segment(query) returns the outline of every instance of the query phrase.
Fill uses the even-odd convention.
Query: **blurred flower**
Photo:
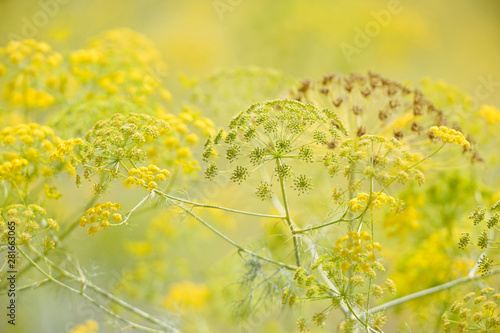
[[[500,123],[500,110],[499,110],[493,106],[487,105],[482,105],[479,111],[479,116],[485,119],[488,123],[492,124],[496,123]]]
[[[94,320],[87,320],[84,324],[80,324],[73,328],[69,333],[98,333],[99,331],[99,323]]]
[[[190,309],[197,310],[203,309],[205,307],[210,296],[210,292],[207,286],[202,284],[196,284],[190,281],[181,281],[172,285],[164,299],[164,306],[168,309],[174,311],[184,312]]]

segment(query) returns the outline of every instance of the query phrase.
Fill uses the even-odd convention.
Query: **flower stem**
[[[198,203],[188,200],[176,197],[157,190],[152,191],[156,193],[161,196],[172,200],[189,204],[194,206],[206,208],[210,208],[222,210],[244,215],[254,216],[258,217],[275,218],[280,219],[287,218],[284,216],[274,215],[249,212],[237,210],[219,206],[214,205],[210,205]]]
[[[67,285],[56,279],[50,274],[46,272],[30,257],[18,246],[17,249],[33,266],[49,280],[62,287],[76,294],[80,295],[95,306],[99,308],[105,312],[109,315],[115,318],[128,324],[131,328],[135,328],[145,332],[159,333],[163,332],[161,331],[138,324],[131,321],[122,317],[96,301],[86,294],[72,287]],[[80,278],[70,273],[65,271],[61,268],[56,265],[53,266],[64,273],[63,274],[68,276],[77,281],[82,282]],[[162,323],[155,319],[157,321],[160,323],[162,328],[166,329],[170,332],[180,332],[176,329]],[[142,311],[132,307],[135,311],[131,311],[145,319],[149,319],[146,317],[144,317]],[[103,295],[110,299],[111,297],[116,298],[105,291],[101,290]],[[93,289],[97,291],[96,286],[93,286]],[[88,280],[84,282],[88,284]]]
[[[264,261],[286,268],[290,270],[297,270],[298,266],[291,265],[280,262],[260,255],[241,246],[226,236],[207,222],[198,216],[190,210],[182,205],[178,206],[188,214],[204,225],[226,241],[237,248],[241,251],[249,254]]]
[[[500,269],[497,269],[483,275],[478,275],[468,276],[458,279],[436,286],[423,290],[407,295],[385,303],[370,309],[371,313],[384,310],[391,307],[398,305],[402,303],[425,296],[448,289],[456,286],[462,284],[472,281],[484,278],[488,276],[495,275],[500,273]]]
[[[299,241],[299,236],[300,235],[296,234],[294,226],[291,220],[290,215],[287,197],[283,178],[280,174],[279,178],[280,186],[283,199],[283,203],[286,214],[284,218],[288,226],[293,238],[294,249],[296,261],[297,266],[301,266],[300,252]],[[281,165],[281,162],[278,158],[277,163],[279,165]]]

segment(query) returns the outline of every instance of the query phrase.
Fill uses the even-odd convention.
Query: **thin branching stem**
[[[82,289],[84,285],[85,286],[90,288],[102,296],[119,305],[133,313],[165,329],[170,330],[174,329],[147,313],[133,306],[96,285],[87,279],[86,279],[78,265],[77,269],[79,272],[80,276],[75,275],[64,269],[49,259],[46,259],[47,264],[53,267],[65,276],[77,282],[82,284]],[[39,255],[40,255],[31,245],[30,250]]]
[[[295,229],[291,219],[289,210],[288,201],[285,188],[284,181],[283,177],[280,174],[279,179],[280,185],[283,201],[285,212],[285,220],[288,226],[293,238],[294,250],[297,266],[301,267],[300,250],[299,239],[299,235],[295,233]],[[281,162],[278,158],[277,162],[279,167],[281,164]]]
[[[271,218],[282,219],[286,217],[284,216],[274,215],[257,213],[238,210],[228,208],[214,205],[203,204],[195,202],[189,200],[176,197],[157,190],[152,191],[163,197],[176,201],[181,202],[195,206],[200,207],[206,208],[217,209],[230,212],[239,214],[260,217]]]
[[[92,298],[86,294],[66,284],[55,278],[50,274],[45,271],[29,256],[19,247],[17,247],[18,251],[41,273],[49,280],[54,283],[76,294],[80,295],[95,306],[102,310],[109,315],[127,324],[130,328],[134,328],[146,332],[156,333],[160,333],[164,331],[162,331],[141,325],[133,322],[115,313],[106,307],[96,301]],[[162,327],[168,329],[168,332],[173,332],[178,333],[178,330],[167,326],[163,323]],[[76,281],[80,278],[76,277]],[[109,296],[109,292],[107,295]]]
[[[423,290],[401,297],[372,308],[369,310],[371,313],[384,310],[391,307],[422,297],[438,292],[449,289],[458,285],[484,278],[490,276],[495,275],[500,273],[500,269],[496,269],[489,272],[489,273],[481,275],[468,276],[458,279],[436,286]]]
[[[291,265],[280,262],[260,255],[243,247],[232,240],[215,228],[213,226],[197,215],[191,210],[187,208],[181,204],[178,206],[188,214],[204,225],[220,237],[235,247],[240,251],[243,252],[267,262],[286,268],[290,270],[297,270],[298,266]]]
[[[73,221],[58,237],[57,235],[56,242],[61,244],[63,240],[71,234],[71,233],[79,223],[79,217],[76,216],[71,219]],[[96,193],[89,201],[85,206],[84,211],[85,209],[85,211],[93,206],[98,199],[99,197]],[[33,267],[32,265],[26,265],[26,266],[19,269],[17,276],[17,278],[21,277],[23,275]],[[35,258],[32,259],[36,262],[42,258],[39,256]],[[62,223],[65,224],[67,223]]]

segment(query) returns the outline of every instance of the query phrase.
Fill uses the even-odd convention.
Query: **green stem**
[[[297,270],[298,266],[291,265],[280,262],[260,255],[252,251],[248,250],[236,243],[232,240],[223,234],[218,230],[212,226],[207,222],[182,205],[178,206],[188,214],[204,225],[211,230],[220,237],[224,239],[224,240],[237,248],[241,251],[249,254],[264,261],[286,268],[290,270]]]
[[[50,266],[52,266],[60,272],[65,276],[72,279],[77,282],[89,287],[99,294],[112,301],[133,313],[165,329],[173,329],[149,314],[131,305],[119,298],[111,294],[107,291],[94,284],[86,279],[83,274],[79,266],[77,268],[81,276],[77,276],[69,272],[47,258],[46,261]],[[31,245],[29,249],[40,256],[40,255]]]
[[[71,219],[74,220],[61,234],[61,235],[57,237],[56,241],[59,243],[63,241],[75,228],[79,223],[79,217],[75,217]],[[93,206],[99,197],[98,195],[94,195],[84,208],[85,211]],[[18,278],[23,275],[34,266],[30,265],[26,265],[26,266],[20,269],[17,275]],[[33,259],[35,262],[39,262],[37,261],[41,258],[40,256]]]
[[[272,218],[277,218],[282,219],[286,217],[284,216],[274,215],[249,212],[232,209],[218,206],[214,205],[210,205],[198,203],[188,200],[176,197],[173,196],[157,190],[152,191],[164,197],[172,200],[189,204],[194,206],[206,208],[210,208],[222,210],[245,215],[261,217]]]
[[[58,238],[58,242],[60,242],[66,238],[79,224],[80,219],[78,217],[74,217],[73,220],[74,220],[61,234]],[[84,208],[84,211],[86,211],[94,205],[97,201],[99,197],[99,195],[94,195]],[[81,217],[81,216],[82,215],[78,216]]]
[[[294,226],[291,220],[289,209],[288,202],[285,189],[284,180],[282,176],[279,176],[280,187],[283,199],[283,203],[285,211],[286,216],[284,218],[288,226],[293,238],[294,251],[296,260],[297,266],[301,266],[300,252],[299,241],[299,236],[300,235],[296,234]],[[277,163],[279,167],[281,164],[281,162],[278,158]]]
[[[35,262],[19,247],[17,247],[18,251],[41,273],[49,280],[62,287],[76,294],[80,295],[95,306],[107,313],[109,315],[115,318],[128,324],[132,328],[136,328],[145,332],[160,333],[163,331],[161,331],[137,324],[126,319],[115,313],[109,309],[82,292],[69,286],[54,278],[53,276],[46,272]],[[168,329],[173,332],[178,332],[178,330],[167,326]],[[104,293],[109,297],[109,293]],[[80,280],[77,276],[76,281]],[[164,327],[165,326],[163,323],[162,327]]]
[[[35,288],[40,286],[47,282],[51,281],[48,278],[43,280],[35,282],[31,284],[16,288],[17,293],[18,292],[29,289]],[[8,293],[8,290],[7,290],[0,292],[0,295],[4,295]]]
[[[379,194],[375,196],[370,196],[368,203],[367,201],[367,206],[358,216],[350,218],[344,218],[349,214],[348,210],[344,213],[340,219],[339,219],[322,224],[301,229],[295,230],[295,233],[303,233],[314,230],[323,228],[324,227],[342,222],[350,222],[358,219],[365,213],[371,202],[377,198]],[[407,171],[413,168],[436,154],[444,147],[445,143],[442,144],[437,150],[428,156],[412,165],[402,171]],[[397,179],[395,178],[389,182],[380,192],[381,193]],[[352,194],[350,191],[350,199],[352,199]],[[353,180],[350,177],[350,185]]]
[[[358,316],[350,304],[348,300],[345,300],[345,303],[351,312],[351,314],[368,330],[366,331],[380,332],[370,327],[367,321],[365,322],[360,318]]]
[[[483,275],[476,275],[464,277],[459,279],[455,280],[433,287],[413,293],[414,294],[407,295],[385,303],[370,309],[371,313],[379,311],[382,311],[386,309],[406,302],[412,300],[425,296],[451,288],[456,286],[462,284],[472,281],[485,278],[485,277],[495,275],[500,273],[500,269],[497,269]]]

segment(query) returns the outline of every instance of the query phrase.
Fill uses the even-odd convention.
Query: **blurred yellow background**
[[[370,69],[400,81],[412,80],[416,81],[426,76],[452,83],[473,96],[485,80],[491,82],[494,90],[500,88],[500,67],[497,62],[500,51],[500,2],[495,0],[471,1],[420,1],[402,0],[388,1],[366,0],[354,1],[342,0],[290,1],[236,0],[139,1],[125,0],[118,1],[36,0],[1,0],[0,44],[4,45],[13,35],[47,41],[57,49],[61,46],[81,47],[88,38],[111,28],[126,27],[142,33],[155,42],[168,66],[167,80],[175,81],[179,72],[196,77],[211,73],[218,67],[234,68],[254,65],[279,70],[296,78],[317,77],[330,72],[365,72]],[[484,90],[478,93],[482,103],[499,103],[499,94]],[[351,46],[355,48],[349,57],[345,57],[345,49]],[[368,39],[362,36],[368,30]]]

